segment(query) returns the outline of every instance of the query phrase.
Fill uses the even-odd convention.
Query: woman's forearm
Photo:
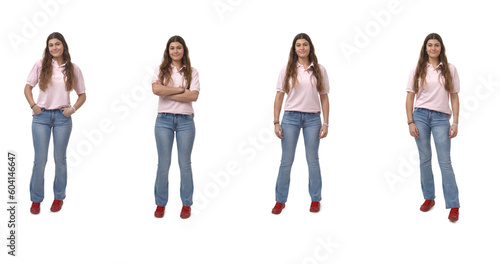
[[[30,106],[30,107],[35,104],[35,102],[33,98],[32,89],[34,87],[30,86],[32,85],[26,84],[24,89],[24,93],[27,100]]]
[[[179,94],[184,92],[185,88],[179,87],[171,87],[162,85],[157,83],[153,83],[152,85],[153,93],[156,95],[165,97],[170,95]]]
[[[278,92],[277,92],[274,103],[274,122],[279,121],[280,111],[281,111],[284,95],[284,93]]]
[[[407,92],[406,105],[407,122],[409,122],[413,121],[413,114],[412,116],[413,111],[414,99],[415,94],[410,92]]]
[[[328,94],[322,94],[320,95],[322,111],[324,123],[329,124],[329,99]]]
[[[452,93],[451,96],[451,104],[453,116],[453,123],[458,124],[459,120],[459,98],[458,93]]]
[[[198,91],[193,91],[187,90],[183,93],[175,94],[167,96],[165,97],[168,99],[179,102],[193,102],[197,101],[199,93]]]
[[[86,100],[86,94],[84,93],[78,95],[78,99],[77,100],[73,106],[77,111],[85,102]]]

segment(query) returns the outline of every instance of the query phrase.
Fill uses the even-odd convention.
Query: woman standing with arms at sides
[[[320,139],[326,137],[328,133],[329,107],[329,101],[328,94],[330,89],[327,73],[324,67],[318,63],[313,44],[308,34],[300,33],[294,38],[289,55],[288,64],[280,72],[274,106],[274,116],[275,134],[281,140],[282,148],[282,158],[276,185],[276,204],[272,211],[273,214],[280,214],[286,203],[289,189],[291,167],[294,159],[295,151],[301,128],[303,132],[307,160],[309,171],[309,191],[312,201],[310,208],[310,212],[319,212],[320,208],[321,192],[322,185],[318,153]],[[283,118],[280,126],[279,118],[285,93],[287,96]],[[320,116],[321,110],[323,114],[323,124]]]
[[[157,207],[154,215],[159,218],[163,217],[168,198],[168,173],[171,161],[171,154],[175,136],[177,143],[178,159],[181,177],[181,183],[180,194],[183,205],[180,216],[185,219],[190,217],[193,192],[193,184],[191,164],[191,156],[195,135],[194,113],[192,103],[197,101],[200,88],[198,72],[195,68],[191,67],[188,49],[183,38],[179,36],[173,36],[168,41],[164,52],[162,64],[156,68],[152,86],[154,95],[159,96],[158,113],[155,126],[155,133],[158,155],[158,165],[155,186],[155,199]]]
[[[444,195],[447,209],[451,208],[448,219],[454,222],[459,219],[459,206],[458,190],[450,157],[451,139],[457,136],[459,116],[459,99],[458,94],[460,87],[458,72],[452,64],[448,63],[443,42],[440,36],[435,33],[431,33],[425,38],[416,68],[410,72],[407,89],[406,110],[410,135],[415,138],[419,152],[420,162],[421,186],[425,201],[419,209],[425,213],[434,206],[435,192],[431,161],[431,133],[433,136],[442,176]],[[453,122],[450,127],[449,120],[453,114]],[[449,104],[451,98],[451,110]]]
[[[72,128],[72,115],[83,105],[86,99],[84,79],[78,66],[72,63],[68,46],[62,34],[56,32],[49,35],[46,41],[46,46],[42,60],[37,61],[29,74],[24,91],[26,98],[33,112],[32,133],[35,155],[34,163],[30,185],[30,193],[32,202],[31,213],[37,215],[40,211],[40,204],[44,198],[44,172],[48,154],[49,143],[52,130],[54,149],[55,171],[55,178],[53,186],[54,200],[50,210],[57,213],[62,208],[67,181],[66,151]],[[71,107],[70,100],[70,93],[73,89],[79,95],[75,104]],[[40,90],[36,104],[33,98],[32,89],[38,84]]]

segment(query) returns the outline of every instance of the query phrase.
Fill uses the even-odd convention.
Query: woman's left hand
[[[71,108],[63,108],[63,115],[67,117],[70,117],[73,113],[73,109]]]
[[[321,139],[326,137],[328,133],[328,126],[324,125],[322,125],[319,135],[320,140]]]
[[[453,124],[450,128],[449,134],[449,138],[451,139],[457,136],[458,131],[458,127],[454,125]]]

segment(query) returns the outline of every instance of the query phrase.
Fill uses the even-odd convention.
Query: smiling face
[[[53,58],[58,58],[62,56],[64,51],[64,46],[61,40],[55,38],[49,40],[48,45],[49,51]]]
[[[298,39],[295,44],[295,51],[299,58],[308,59],[308,58],[310,51],[310,45],[308,41],[304,39]]]
[[[426,51],[429,57],[430,58],[434,59],[438,59],[441,52],[441,43],[436,39],[429,39],[426,45]]]
[[[169,54],[173,61],[177,62],[181,62],[182,58],[184,54],[184,49],[181,43],[177,42],[172,42],[169,46]]]

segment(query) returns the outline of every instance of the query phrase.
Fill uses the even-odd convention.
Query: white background
[[[3,1],[0,8],[2,85],[0,99],[2,128],[0,149],[4,158],[4,175],[0,181],[1,201],[7,206],[6,156],[8,149],[17,152],[18,224],[17,257],[7,256],[7,210],[0,210],[0,263],[133,263],[155,261],[173,263],[407,263],[498,263],[499,234],[498,178],[498,104],[500,100],[499,39],[497,29],[500,19],[491,1],[351,1],[238,1],[234,0],[164,1],[41,1]],[[453,224],[447,220],[437,159],[433,160],[436,183],[436,207],[426,214],[419,211],[422,199],[415,142],[408,133],[405,111],[405,90],[410,69],[415,66],[423,40],[431,32],[438,32],[443,38],[449,60],[459,71],[461,83],[461,110],[459,134],[452,142],[452,159],[461,198],[460,220]],[[297,148],[287,208],[278,216],[270,214],[274,203],[274,190],[281,154],[280,141],[273,135],[272,124],[275,87],[280,69],[286,64],[293,37],[300,32],[308,33],[314,43],[319,62],[325,66],[330,78],[330,134],[321,141],[320,158],[323,181],[322,212],[315,214],[308,212],[310,201],[307,186],[307,169],[302,138]],[[61,32],[67,40],[73,60],[81,69],[85,78],[87,101],[73,117],[73,129],[68,149],[69,178],[65,203],[61,213],[50,213],[54,167],[51,146],[46,171],[45,199],[39,215],[30,214],[29,183],[34,155],[31,134],[31,111],[23,93],[26,78],[34,63],[41,58],[47,36],[54,31]],[[200,72],[201,94],[194,105],[197,132],[192,159],[195,183],[195,194],[192,218],[180,220],[179,175],[175,150],[170,171],[170,197],[164,218],[156,220],[153,189],[156,172],[157,156],[153,130],[158,99],[150,90],[151,70],[160,63],[167,40],[176,33],[186,40],[192,64]],[[348,45],[358,50],[348,56],[341,48]]]

